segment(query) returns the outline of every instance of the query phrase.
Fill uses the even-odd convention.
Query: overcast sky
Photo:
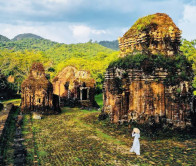
[[[196,0],[0,0],[0,34],[6,36],[10,39],[19,34],[24,33],[34,33],[50,40],[69,44],[70,43],[86,42],[92,39],[93,41],[108,40],[116,40],[118,37],[123,35],[134,23],[139,18],[151,14],[158,13],[167,13],[172,18],[175,23],[182,31],[182,37],[189,40],[196,39]]]

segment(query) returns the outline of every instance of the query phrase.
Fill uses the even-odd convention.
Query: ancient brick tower
[[[152,118],[157,122],[164,119],[168,123],[183,127],[190,124],[190,98],[192,94],[191,90],[192,72],[191,65],[179,50],[180,42],[180,36],[181,32],[168,15],[159,13],[153,15],[147,16],[140,19],[126,32],[122,38],[119,38],[120,56],[121,58],[117,61],[112,63],[108,68],[105,75],[105,79],[103,91],[104,105],[103,111],[108,113],[112,122],[116,123],[126,121],[132,121],[134,120],[140,123],[148,122]],[[179,62],[179,58],[184,63]]]
[[[22,98],[21,105],[21,111],[25,113],[28,113],[33,111],[36,112],[43,114],[51,114],[59,111],[59,110],[54,108],[53,90],[53,86],[52,85],[47,79],[45,75],[45,71],[43,65],[40,63],[37,62],[33,64],[31,68],[30,73],[27,79],[23,81],[23,82],[21,86],[22,95],[21,98]]]
[[[54,94],[59,96],[59,100],[61,101],[61,105],[74,106],[94,107],[98,106],[94,99],[95,93],[95,80],[93,79],[88,71],[81,70],[77,70],[75,67],[71,66],[67,66],[53,79],[53,83],[54,91],[53,89]]]
[[[171,56],[176,54],[179,53],[179,49],[181,36],[181,32],[178,27],[174,24],[172,20],[167,14],[161,13],[156,13],[158,14],[151,15],[138,19],[134,25],[123,35],[123,37],[118,39],[119,41],[119,47],[121,52],[121,56],[125,56],[130,53],[134,53],[135,51],[150,54],[148,53],[154,54],[161,53],[165,55]]]

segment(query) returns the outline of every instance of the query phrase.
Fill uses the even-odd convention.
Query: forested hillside
[[[50,48],[56,44],[58,43],[54,42],[53,42],[49,40],[44,39],[30,38],[22,38],[22,39],[14,41],[12,40],[4,42],[0,42],[0,49],[7,49],[16,51],[27,50],[31,50],[44,51]]]
[[[6,37],[2,35],[0,35],[0,43],[2,42],[6,42],[11,40]]]
[[[45,67],[47,75],[52,80],[57,73],[62,70],[65,66],[72,65],[77,67],[78,69],[89,70],[94,78],[96,79],[98,89],[101,90],[102,86],[103,79],[103,75],[107,67],[111,61],[115,60],[118,56],[118,52],[107,48],[100,45],[96,43],[89,42],[85,43],[73,44],[62,44],[54,42],[41,38],[31,38],[23,36],[19,40],[3,42],[0,42],[0,67],[3,73],[7,76],[12,75],[15,79],[14,85],[15,89],[19,89],[22,82],[28,74],[31,66],[32,62],[39,61],[43,63]]]
[[[23,33],[25,34],[20,34],[16,36],[11,40],[15,41],[25,39],[30,39],[28,38],[35,39],[43,39],[43,38],[37,35],[30,33]]]
[[[62,70],[65,66],[72,65],[78,68],[78,69],[89,70],[94,78],[96,79],[97,83],[98,90],[102,90],[102,85],[104,74],[107,68],[110,63],[118,58],[119,52],[105,47],[97,43],[87,42],[88,43],[70,44],[62,44],[45,39],[35,35],[17,35],[21,37],[14,41],[10,40],[3,36],[0,39],[2,39],[0,42],[0,67],[1,71],[6,77],[11,75],[15,78],[14,82],[14,86],[17,91],[20,87],[21,83],[25,78],[28,75],[32,62],[39,61],[43,63],[45,67],[47,75],[52,80],[57,73]],[[182,43],[181,50],[188,59],[193,62],[193,69],[196,76],[196,51],[195,47],[196,43],[196,40],[192,41],[183,40]],[[196,77],[194,77],[193,87],[196,88]]]
[[[91,72],[91,75],[95,78],[97,83],[97,87],[98,87],[100,91],[102,88],[103,76],[109,64],[109,63],[118,58],[119,51],[115,51],[111,50],[96,43],[87,42],[89,43],[70,44],[70,45],[63,44],[58,44],[46,51],[44,53],[47,58],[52,61],[53,65],[51,66],[54,68],[54,72],[50,72],[50,75],[52,79],[58,72],[62,70],[65,66],[72,65],[78,68],[79,69],[87,70]]]
[[[118,40],[113,40],[115,41],[101,41],[97,43],[105,47],[115,50],[119,50]]]

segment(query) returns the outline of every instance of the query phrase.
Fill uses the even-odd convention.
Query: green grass
[[[196,139],[195,135],[189,132],[185,131],[172,131],[168,129],[167,131],[163,130],[158,131],[157,135],[152,137],[151,135],[146,136],[149,131],[144,131],[141,125],[142,130],[140,142],[141,142],[141,153],[143,158],[139,165],[150,165],[148,164],[156,165],[178,165],[180,161],[184,165],[193,165],[196,161],[196,155],[195,151]],[[108,119],[103,121],[98,121],[97,115],[93,114],[89,114],[89,115],[82,118],[83,122],[93,126],[97,129],[101,129],[104,134],[107,134],[106,137],[110,136],[115,139],[120,141],[119,146],[123,145],[130,146],[131,144],[130,139],[131,141],[131,133],[133,126],[129,127],[126,125],[121,125],[111,124]],[[113,140],[107,139],[108,142],[113,142]],[[144,163],[148,161],[148,163]]]
[[[123,144],[122,142],[115,138],[109,135],[98,129],[96,129],[96,133],[98,137],[102,138],[103,140],[117,144],[120,144],[118,145]]]
[[[97,95],[96,94],[95,99],[97,103],[100,107],[101,109],[103,106],[103,94],[102,93]]]
[[[24,144],[26,145],[27,155],[26,160],[27,158],[27,165],[33,165],[34,158],[35,154],[35,151],[33,141],[32,125],[31,122],[30,115],[24,115],[23,121],[22,132],[23,135],[25,139],[25,143]]]
[[[133,154],[128,153],[133,140],[130,135],[131,129],[128,129],[127,126],[120,126],[110,123],[108,120],[104,121],[98,121],[99,111],[80,110],[79,108],[62,108],[63,112],[59,115],[46,116],[41,120],[33,120],[33,127],[34,131],[38,157],[41,165],[47,165],[47,163],[51,165],[124,165],[174,165],[178,165],[181,161],[183,165],[190,165],[195,163],[195,158],[194,147],[196,143],[196,138],[186,139],[182,141],[170,139],[157,139],[153,140],[147,139],[141,135],[142,136],[140,140],[141,144],[141,157],[137,157]]]
[[[82,110],[79,108],[72,108],[64,107],[61,114],[57,115],[44,116],[42,120],[33,120],[32,126],[26,119],[23,127],[26,129],[24,133],[26,139],[31,134],[26,131],[34,132],[34,136],[37,150],[36,152],[40,165],[95,165],[107,165],[111,166],[120,165],[124,166],[125,165],[193,165],[196,161],[195,144],[196,146],[196,138],[189,136],[184,136],[183,139],[179,139],[183,134],[180,136],[174,133],[174,137],[167,137],[169,132],[163,133],[164,137],[159,138],[159,136],[153,138],[144,136],[144,131],[142,130],[140,142],[141,144],[141,155],[139,158],[134,154],[130,154],[129,151],[133,141],[131,134],[132,127],[129,127],[125,125],[121,125],[111,124],[109,120],[99,121],[98,118],[100,111],[94,110]],[[33,161],[34,149],[31,138],[29,138],[27,144],[28,156],[27,160]],[[96,100],[101,104],[102,94],[96,96]]]
[[[109,165],[115,165],[115,158],[121,158],[121,153],[119,149],[118,151],[115,147],[121,144],[119,140],[114,138],[106,133],[105,133],[100,129],[94,128],[94,126],[90,124],[84,123],[81,118],[92,114],[96,116],[99,114],[99,111],[93,110],[95,111],[81,110],[78,108],[63,108],[62,114],[58,115],[45,116],[42,120],[33,120],[33,126],[32,126],[35,136],[36,145],[37,149],[37,154],[41,165],[47,165],[48,162],[51,165],[105,165],[106,162],[108,166]],[[126,159],[119,159],[120,165],[126,165],[131,163],[131,160],[127,161]],[[27,145],[27,149],[32,149],[29,143]],[[127,154],[123,154],[125,158],[126,158]],[[33,152],[28,151],[29,154]],[[31,154],[27,156],[32,156]],[[111,156],[114,155],[114,158]],[[27,159],[31,159],[30,157]]]
[[[47,152],[45,151],[39,151],[38,154],[41,158],[42,157],[47,156]]]
[[[17,106],[20,106],[21,100],[22,99],[8,99],[10,100],[6,100],[2,101],[2,104],[6,105],[7,104],[12,103]]]

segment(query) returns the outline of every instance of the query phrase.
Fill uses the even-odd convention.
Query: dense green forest
[[[0,101],[7,98],[7,97],[9,93],[9,98],[14,98],[16,95],[16,91],[14,89],[13,84],[8,82],[7,79],[7,77],[1,73],[1,69],[0,71]],[[1,102],[0,104],[0,112],[1,110]]]
[[[194,90],[194,95],[196,95],[196,40],[189,41],[185,40],[182,40],[182,44],[180,48],[183,53],[188,59],[188,60],[192,62],[192,66],[194,73],[193,87],[195,91]]]
[[[86,70],[90,71],[94,79],[96,80],[99,92],[102,88],[103,79],[106,69],[110,63],[118,59],[119,52],[102,46],[96,42],[94,44],[90,41],[86,43],[72,44],[62,44],[48,40],[36,35],[30,34],[24,34],[22,35],[17,35],[14,39],[10,40],[4,36],[0,36],[0,68],[2,73],[7,77],[11,75],[15,78],[13,86],[15,90],[19,90],[21,83],[27,76],[29,72],[31,66],[34,61],[39,61],[43,63],[45,67],[47,76],[52,80],[56,74],[60,71],[65,67],[69,65],[73,65],[80,69]],[[193,62],[193,67],[194,73],[196,76],[196,50],[195,48],[196,44],[196,40],[191,41],[183,40],[182,43],[181,50],[188,60]],[[196,88],[196,77],[194,77],[193,87]],[[113,43],[116,41],[108,42],[109,43]]]

